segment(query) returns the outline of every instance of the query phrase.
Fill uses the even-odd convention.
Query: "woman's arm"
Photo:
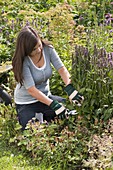
[[[58,71],[60,75],[66,86],[64,89],[64,91],[68,94],[70,101],[79,106],[81,106],[82,102],[84,101],[84,97],[77,91],[71,83],[71,80],[70,75],[68,71],[64,65],[63,67],[61,67]]]
[[[41,102],[49,106],[50,106],[50,108],[54,110],[56,115],[57,116],[59,117],[57,118],[63,119],[67,117],[68,112],[66,108],[61,104],[57,101],[55,99],[54,101],[49,98],[43,93],[37,89],[35,88],[37,87],[33,86],[28,89],[29,94],[30,94]]]
[[[69,77],[71,77],[66,67],[64,66],[62,67],[58,70],[58,71],[62,79],[66,86],[71,83],[71,78]]]
[[[49,106],[53,101],[53,100],[49,98],[43,93],[34,86],[31,87],[27,89],[28,93],[39,101]]]

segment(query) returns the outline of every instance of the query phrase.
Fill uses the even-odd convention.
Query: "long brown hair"
[[[23,83],[23,77],[22,73],[23,69],[23,62],[26,56],[29,56],[38,42],[39,38],[42,42],[42,44],[49,45],[51,44],[47,41],[42,40],[38,34],[36,30],[35,30],[29,26],[27,26],[23,28],[19,33],[17,37],[16,47],[12,61],[13,70],[15,78],[16,81],[22,85]]]

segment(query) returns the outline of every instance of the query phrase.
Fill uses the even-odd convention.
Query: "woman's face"
[[[32,57],[36,55],[40,55],[42,51],[42,43],[40,39],[34,48],[30,55]]]

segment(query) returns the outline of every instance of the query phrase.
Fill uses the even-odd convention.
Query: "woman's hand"
[[[59,117],[57,118],[64,119],[68,117],[68,109],[65,108],[62,104],[55,100],[50,104],[50,107],[55,111],[56,115],[57,116]]]
[[[77,105],[77,106],[81,106],[82,102],[83,104],[84,98],[75,88],[74,88],[72,84],[68,84],[64,89],[64,91],[68,94],[70,101],[71,102]]]

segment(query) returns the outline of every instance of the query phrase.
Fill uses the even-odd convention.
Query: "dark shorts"
[[[16,109],[18,117],[18,119],[21,126],[22,124],[22,130],[24,130],[26,126],[26,125],[30,119],[31,120],[34,116],[35,118],[36,113],[42,113],[43,115],[43,119],[47,121],[47,122],[51,122],[51,120],[54,120],[55,116],[56,116],[54,111],[48,106],[47,105],[40,102],[35,102],[37,103],[27,104],[16,104]],[[65,99],[61,97],[52,95],[49,97],[54,100],[57,100],[59,102],[63,102],[61,103],[65,102]]]

